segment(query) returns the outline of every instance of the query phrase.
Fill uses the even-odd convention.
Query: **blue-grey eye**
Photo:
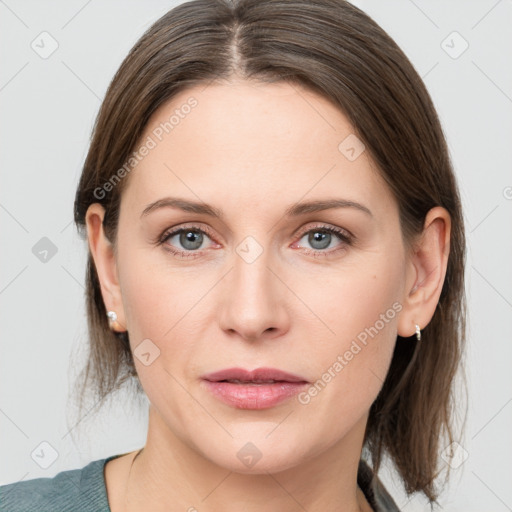
[[[310,243],[314,249],[318,250],[327,248],[330,244],[332,236],[332,234],[330,233],[318,230],[312,230],[308,236],[308,243]]]
[[[179,243],[187,250],[196,250],[200,248],[203,242],[203,234],[198,231],[187,229],[185,229],[174,235],[179,237]]]

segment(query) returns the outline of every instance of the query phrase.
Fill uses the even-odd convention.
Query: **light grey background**
[[[68,424],[72,407],[67,396],[77,368],[84,364],[80,354],[86,338],[83,292],[86,246],[77,236],[72,220],[74,193],[86,152],[94,119],[111,78],[134,42],[157,19],[180,1],[26,1],[0,0],[0,100],[1,104],[0,203],[1,238],[0,265],[1,386],[0,391],[0,484],[52,475],[60,471],[82,467],[92,460],[137,449],[145,443],[147,413],[138,414],[124,393],[99,415],[83,417],[77,427]],[[440,500],[444,511],[512,511],[512,383],[511,374],[512,352],[512,235],[512,2],[508,0],[455,1],[361,0],[354,3],[371,15],[402,47],[426,83],[440,114],[458,177],[465,210],[468,247],[467,282],[469,309],[467,364],[469,400],[468,424],[457,457],[468,456],[453,472],[452,482]],[[418,496],[408,501],[390,470],[385,469],[380,476],[404,512],[430,510]],[[32,250],[46,236],[58,251],[43,263]],[[39,52],[51,50],[51,38],[39,35],[46,30],[59,46],[48,58],[43,58],[30,46],[34,40]],[[52,454],[55,449],[55,459],[45,470],[37,453]]]

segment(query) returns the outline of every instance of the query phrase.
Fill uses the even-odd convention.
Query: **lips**
[[[290,399],[309,385],[308,381],[300,376],[272,368],[260,368],[250,371],[240,368],[230,368],[204,375],[201,382],[201,386],[219,400],[232,407],[239,409],[247,409],[258,410],[271,408]]]
[[[277,369],[264,367],[255,369],[251,371],[240,368],[229,368],[208,374],[201,377],[205,380],[212,382],[229,382],[237,384],[257,384],[286,382],[297,383],[305,383],[309,382],[305,378]]]

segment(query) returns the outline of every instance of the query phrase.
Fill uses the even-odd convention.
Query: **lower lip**
[[[264,384],[241,384],[225,382],[215,382],[204,380],[205,385],[210,392],[219,399],[227,404],[240,409],[264,409],[272,407],[298,394],[309,383],[303,382],[280,382]]]

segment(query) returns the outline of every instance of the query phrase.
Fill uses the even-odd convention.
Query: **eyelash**
[[[352,245],[354,241],[354,236],[346,230],[341,229],[325,225],[318,225],[303,231],[299,234],[299,239],[311,232],[326,232],[336,235],[343,244],[339,247],[330,251],[310,249],[303,249],[306,254],[316,257],[329,257],[341,250],[346,249],[346,245]],[[165,232],[160,236],[156,242],[157,245],[164,245],[167,240],[180,233],[192,231],[206,234],[209,238],[214,239],[213,234],[206,228],[192,225]],[[194,258],[200,256],[200,251],[182,251],[171,248],[172,246],[166,244],[165,249],[177,257],[185,259],[190,258]]]

